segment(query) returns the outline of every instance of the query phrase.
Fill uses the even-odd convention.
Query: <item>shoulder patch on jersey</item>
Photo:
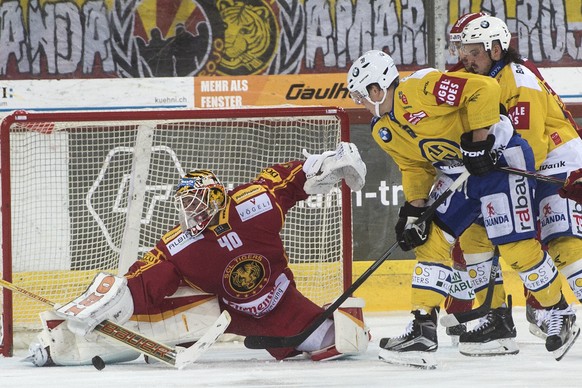
[[[408,122],[414,125],[418,124],[420,121],[428,116],[426,112],[422,110],[413,113],[405,112],[403,116]]]
[[[180,226],[176,226],[175,228],[169,231],[162,236],[161,240],[166,244],[171,241],[175,238],[182,233],[181,227]]]
[[[467,79],[458,77],[451,76],[446,74],[442,74],[439,80],[435,84],[433,91],[433,95],[434,95],[438,104],[447,104],[453,106],[459,106],[463,92]]]
[[[231,197],[236,203],[240,203],[259,194],[267,191],[266,188],[260,185],[251,185],[234,193]]]
[[[392,135],[390,131],[387,127],[381,127],[378,131],[378,135],[382,140],[383,142],[387,143],[391,141],[392,139]]]
[[[274,182],[275,183],[279,183],[283,180],[282,179],[279,173],[274,169],[270,167],[263,170],[262,170],[257,179],[263,178],[263,179]]]
[[[273,205],[269,196],[265,193],[264,193],[252,198],[236,206],[237,213],[239,214],[241,220],[244,222],[273,209]]]

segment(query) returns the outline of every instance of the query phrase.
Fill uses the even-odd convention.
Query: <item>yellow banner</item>
[[[266,75],[234,76],[210,77],[194,77],[194,103],[196,108],[233,108],[247,106],[298,105],[305,106],[337,106],[345,108],[353,108],[357,107],[351,99],[347,87],[345,73],[326,73],[322,74]],[[401,72],[401,77],[410,74],[410,72]]]

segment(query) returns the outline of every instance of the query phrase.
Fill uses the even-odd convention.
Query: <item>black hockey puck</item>
[[[97,356],[96,356],[92,358],[92,363],[94,367],[98,370],[101,370],[105,368],[105,363],[101,357]]]

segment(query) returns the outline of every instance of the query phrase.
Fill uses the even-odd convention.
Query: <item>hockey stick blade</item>
[[[487,285],[487,293],[484,301],[478,308],[467,311],[449,314],[441,317],[440,322],[443,327],[451,327],[480,318],[487,314],[490,310],[495,286],[496,276],[499,269],[499,255],[497,252],[493,257],[489,281]]]
[[[338,309],[344,301],[348,299],[381,265],[398,247],[398,242],[394,242],[388,249],[381,258],[377,260],[349,287],[319,316],[306,328],[301,332],[292,336],[247,336],[244,341],[246,347],[252,349],[281,348],[289,347],[294,348],[303,342],[327,319],[333,315],[334,311]],[[455,191],[464,184],[470,175],[466,170],[432,203],[416,222],[417,224],[421,224],[431,217],[439,206]]]
[[[225,309],[220,316],[199,340],[197,340],[195,344],[187,348],[177,347],[177,353],[174,366],[179,369],[181,369],[195,362],[206,350],[212,346],[225,331],[231,321],[231,316]]]

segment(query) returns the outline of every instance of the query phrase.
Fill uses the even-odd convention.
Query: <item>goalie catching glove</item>
[[[304,163],[303,168],[307,179],[303,188],[307,194],[327,194],[339,180],[344,179],[347,185],[354,191],[359,191],[365,184],[366,166],[362,160],[355,143],[341,142],[335,151],[327,151],[321,154],[309,154],[304,148],[303,153],[307,159]]]
[[[579,203],[582,203],[582,168],[580,168],[571,172],[565,182],[563,186],[559,189],[558,193],[560,197],[573,200]]]
[[[427,207],[417,207],[412,205],[408,202],[407,202],[399,209],[399,219],[395,227],[396,238],[400,247],[403,251],[408,251],[425,243],[427,240],[430,228],[432,217],[425,221],[417,225],[416,222],[421,215],[429,208]]]
[[[129,289],[127,285],[127,279],[102,272],[96,275],[91,284],[83,294],[70,302],[54,310],[58,315],[67,320],[67,324],[70,331],[77,335],[84,336],[93,331],[98,324],[106,320],[110,320],[121,325],[128,321],[133,313],[133,300]]]

